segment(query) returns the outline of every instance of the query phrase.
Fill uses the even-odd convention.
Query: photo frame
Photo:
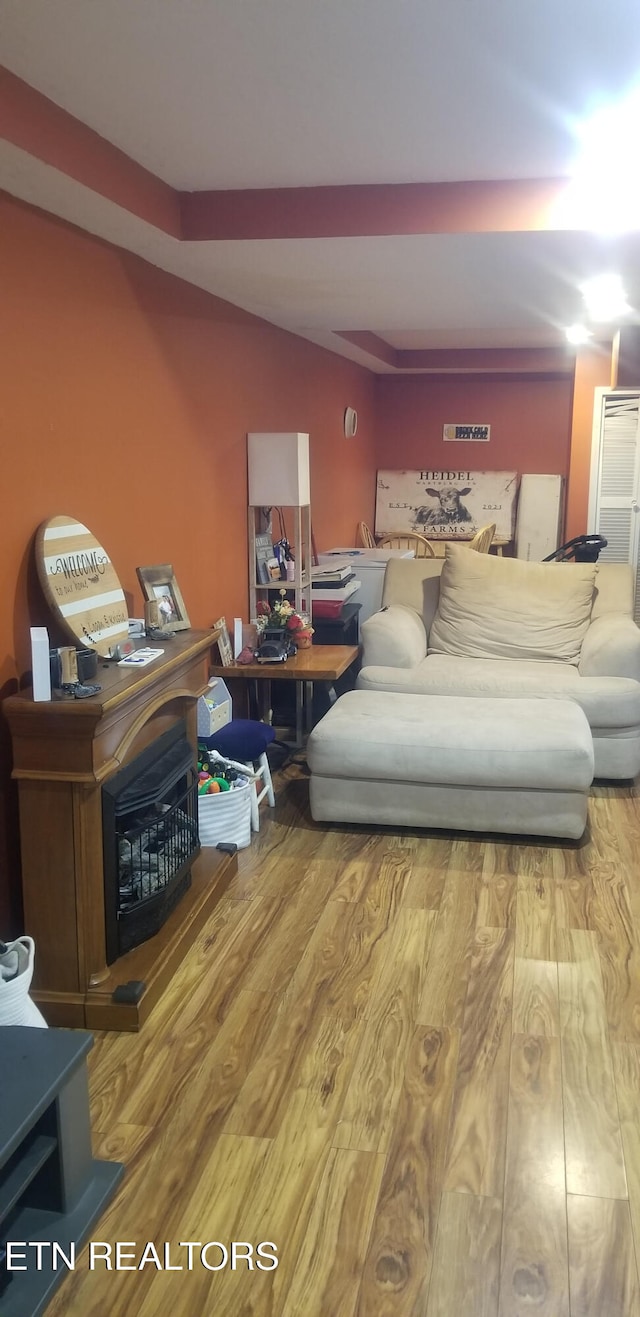
[[[190,629],[190,622],[181,592],[176,581],[172,564],[162,564],[135,568],[145,601],[158,603],[161,621],[160,628],[169,631]]]
[[[232,665],[234,661],[233,649],[225,618],[221,617],[214,622],[214,629],[218,631],[216,642],[218,646],[221,664],[225,667]]]

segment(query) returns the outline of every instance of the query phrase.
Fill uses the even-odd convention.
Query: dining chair
[[[409,549],[414,548],[416,558],[420,557],[425,558],[435,557],[434,549],[427,538],[417,533],[409,532],[397,533],[387,533],[378,537],[378,548]]]
[[[363,520],[358,523],[358,536],[362,546],[368,548],[376,548],[376,541],[372,532],[369,527]]]
[[[496,529],[496,523],[485,526],[478,531],[468,543],[467,547],[481,553],[488,553],[494,537]]]

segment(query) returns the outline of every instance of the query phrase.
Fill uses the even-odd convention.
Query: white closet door
[[[601,561],[630,562],[636,573],[636,621],[640,607],[640,574],[638,570],[640,527],[640,437],[639,432],[640,394],[597,389],[595,399],[589,510],[589,533],[603,534],[609,545],[600,555]]]

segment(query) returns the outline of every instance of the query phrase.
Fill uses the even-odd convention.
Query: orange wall
[[[400,469],[473,470],[515,470],[521,473],[567,474],[569,466],[572,384],[571,377],[455,377],[379,377],[376,401],[377,452],[379,466]],[[443,425],[449,423],[491,424],[490,443],[456,443],[442,441]]]
[[[221,614],[247,616],[246,489],[246,432],[277,430],[310,432],[313,522],[317,546],[352,541],[358,519],[373,515],[374,463],[374,378],[360,367],[240,311],[130,255],[0,194],[0,246],[3,268],[0,326],[3,504],[0,526],[0,596],[3,600],[0,698],[12,693],[30,665],[29,625],[52,625],[32,565],[31,545],[37,525],[50,516],[66,512],[85,522],[111,555],[133,614],[141,615],[142,602],[135,566],[171,561],[193,626],[205,627]],[[5,723],[0,723],[0,938],[7,929],[7,889],[17,883],[17,831],[15,791],[9,779],[10,746]],[[341,427],[345,406],[359,410],[357,438],[345,441]]]
[[[566,500],[566,540],[588,531],[588,509],[594,401],[595,387],[606,387],[611,385],[611,348],[609,344],[582,348],[577,353],[572,418],[571,459]]]

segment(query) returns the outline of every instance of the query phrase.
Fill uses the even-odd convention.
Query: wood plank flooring
[[[91,1269],[85,1248],[47,1311],[53,1317],[444,1317],[640,1317],[640,793],[628,786],[593,788],[587,837],[576,844],[315,825],[309,817],[305,768],[294,762],[276,777],[277,810],[261,809],[261,832],[240,858],[239,874],[140,1035],[97,1035],[89,1066],[95,1155],[125,1161],[126,1178],[91,1237],[124,1248],[124,1270]],[[139,1264],[150,1241],[175,1270]],[[255,1251],[268,1241],[277,1247],[278,1268]]]

